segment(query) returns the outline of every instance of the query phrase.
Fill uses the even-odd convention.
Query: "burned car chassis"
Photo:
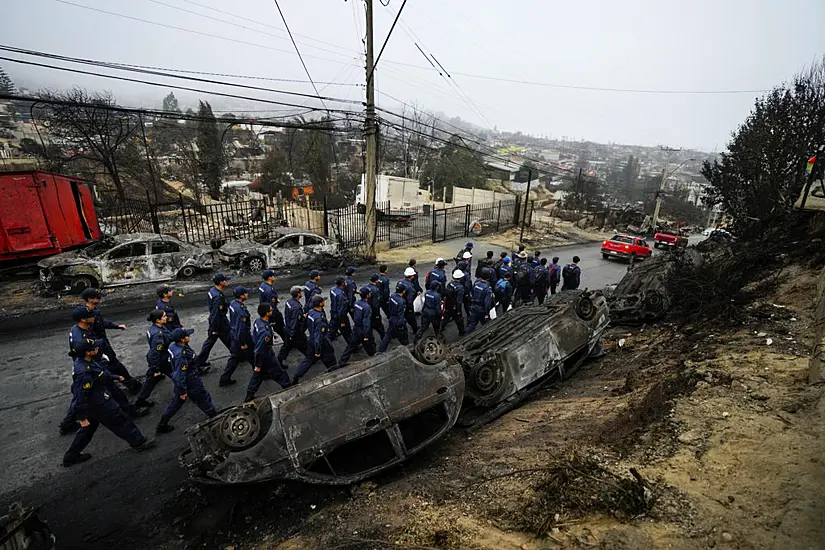
[[[275,479],[290,479],[323,484],[348,484],[357,482],[397,464],[444,436],[460,419],[460,425],[479,427],[514,407],[529,394],[548,383],[569,377],[587,358],[600,351],[599,340],[609,321],[605,298],[600,292],[570,291],[552,296],[544,305],[516,308],[448,347],[435,337],[422,340],[416,348],[417,360],[407,347],[401,347],[285,390],[224,411],[186,431],[190,447],[179,459],[195,481],[214,484],[254,483]]]

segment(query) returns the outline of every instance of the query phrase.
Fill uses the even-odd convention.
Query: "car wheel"
[[[98,287],[98,282],[94,277],[84,275],[76,277],[71,281],[70,286],[72,293],[76,294],[80,294],[85,290],[89,288],[94,288]]]
[[[636,252],[632,253],[629,260],[632,265],[634,263],[638,260]]]
[[[654,243],[654,248],[658,248],[657,249],[659,248],[659,243]]]
[[[178,275],[179,278],[192,278],[196,274],[196,270],[194,266],[184,266],[180,271]]]
[[[603,253],[602,254],[603,259],[608,260],[609,258],[609,254]]]
[[[417,358],[423,363],[430,365],[434,365],[444,360],[447,352],[444,342],[436,336],[431,335],[424,338],[417,343],[414,350]]]
[[[247,265],[250,270],[254,272],[258,272],[263,270],[265,266],[262,258],[258,257],[253,257],[247,260]]]

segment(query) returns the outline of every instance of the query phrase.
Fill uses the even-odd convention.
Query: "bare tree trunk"
[[[816,307],[814,319],[814,344],[809,364],[809,372],[808,377],[809,383],[816,383],[825,380],[825,268],[823,268],[820,275],[817,291],[816,302]]]

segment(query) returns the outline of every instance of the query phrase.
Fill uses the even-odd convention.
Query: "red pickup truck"
[[[601,249],[602,255],[604,259],[608,259],[612,257],[627,259],[644,259],[649,258],[652,254],[652,250],[645,240],[641,238],[628,235],[615,235],[610,239],[603,242]]]
[[[663,232],[654,234],[654,248],[667,248],[686,247],[688,243],[688,239],[687,238],[671,232]]]

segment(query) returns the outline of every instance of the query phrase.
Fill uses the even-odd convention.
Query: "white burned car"
[[[254,272],[269,268],[281,268],[306,263],[321,255],[338,255],[339,247],[325,238],[311,232],[294,228],[278,228],[273,230],[265,236],[253,240],[247,239],[230,241],[218,249],[218,256],[221,262],[233,266],[243,266]]]
[[[99,288],[151,282],[159,282],[194,276],[198,271],[211,269],[213,265],[212,250],[206,247],[188,244],[170,236],[147,233],[132,233],[103,239],[82,250],[63,253],[42,260],[38,263],[40,279],[45,284],[55,289],[70,288],[72,292],[78,293],[87,288]]]

